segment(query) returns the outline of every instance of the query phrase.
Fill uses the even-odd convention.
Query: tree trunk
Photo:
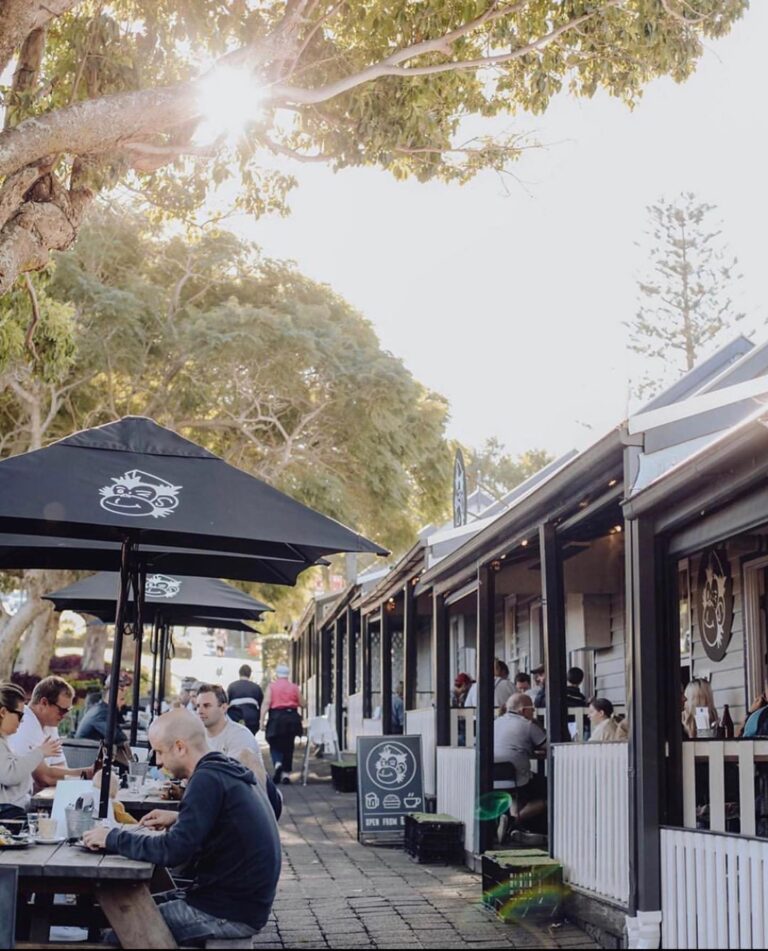
[[[0,620],[0,679],[9,681],[13,666],[13,662],[17,647],[25,631],[38,615],[45,611],[45,603],[38,597],[34,596],[25,602],[16,614],[11,616],[5,614]]]
[[[108,629],[106,624],[93,616],[85,616],[87,623],[81,670],[105,671],[105,654],[108,638]]]
[[[36,675],[42,678],[48,675],[51,659],[54,653],[56,636],[58,631],[59,614],[53,610],[53,605],[49,602],[43,602],[44,608],[36,617],[28,629],[21,646],[15,667],[17,671]]]

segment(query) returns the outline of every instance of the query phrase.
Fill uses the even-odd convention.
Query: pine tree
[[[703,356],[709,342],[723,331],[734,327],[745,315],[736,311],[731,295],[742,276],[738,271],[738,260],[730,251],[720,229],[716,206],[701,201],[692,193],[682,193],[673,201],[662,200],[648,207],[650,226],[648,232],[649,260],[647,272],[638,282],[639,307],[634,320],[625,324],[629,329],[629,348],[646,358],[644,378],[636,388],[639,395],[648,395],[658,390],[692,367]]]

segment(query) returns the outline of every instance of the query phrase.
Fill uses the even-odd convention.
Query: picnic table
[[[146,787],[142,786],[139,791],[135,793],[127,789],[119,789],[117,800],[122,803],[129,814],[138,819],[154,809],[162,809],[174,811],[179,811],[180,801],[161,799],[158,787],[148,784]],[[55,787],[50,787],[40,791],[32,797],[30,809],[35,810],[51,810],[55,793]]]
[[[21,900],[18,919],[21,924],[29,921],[29,940],[37,947],[49,944],[52,915],[61,911],[63,906],[53,906],[54,894],[78,895],[78,908],[72,909],[75,922],[90,924],[93,918],[92,906],[96,902],[124,948],[137,949],[151,948],[172,949],[178,947],[152,898],[149,887],[156,868],[150,863],[99,852],[89,852],[79,847],[65,844],[51,845],[34,844],[24,850],[0,850],[0,866],[17,866]],[[34,904],[30,906],[25,899],[33,892]]]

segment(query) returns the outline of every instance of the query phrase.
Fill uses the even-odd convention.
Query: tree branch
[[[48,22],[62,15],[75,6],[81,0],[45,0],[45,2],[33,2],[33,0],[4,0],[0,5],[0,72],[3,72],[10,61],[16,49],[20,47],[30,33],[45,26]]]
[[[37,295],[31,279],[28,274],[24,274],[24,278],[27,291],[30,298],[33,316],[32,320],[27,329],[24,342],[25,347],[32,355],[36,359],[37,355],[33,340],[35,331],[40,321],[41,315]]]

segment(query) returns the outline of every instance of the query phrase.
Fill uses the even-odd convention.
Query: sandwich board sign
[[[389,736],[358,736],[357,744],[358,840],[403,838],[406,814],[425,811],[423,780],[421,736],[393,735]]]

